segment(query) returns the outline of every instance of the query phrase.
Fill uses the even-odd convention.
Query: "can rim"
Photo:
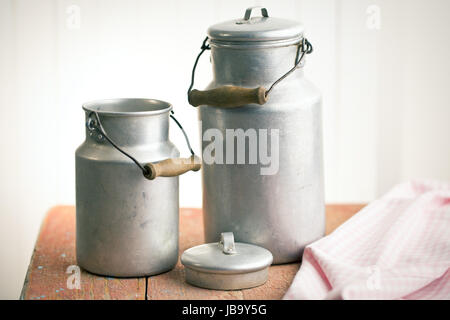
[[[272,48],[285,47],[293,45],[298,45],[303,40],[303,36],[300,36],[287,39],[258,41],[250,41],[246,42],[240,41],[225,40],[210,38],[208,42],[213,47],[221,48],[240,49],[253,49],[268,48]]]
[[[118,98],[114,99],[108,99],[94,100],[83,103],[82,109],[88,112],[96,112],[101,115],[126,116],[136,116],[155,115],[169,112],[174,107],[169,103],[161,100],[142,98]]]

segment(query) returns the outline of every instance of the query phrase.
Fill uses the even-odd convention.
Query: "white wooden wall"
[[[0,134],[1,140],[0,175],[0,298],[18,298],[41,221],[47,209],[54,204],[74,204],[74,150],[83,141],[84,123],[81,104],[87,100],[120,97],[146,97],[167,100],[174,105],[176,114],[188,131],[195,149],[199,150],[196,112],[187,104],[186,95],[192,65],[208,26],[217,22],[242,16],[246,7],[257,4],[267,6],[270,15],[298,20],[306,25],[308,37],[315,47],[315,53],[307,58],[306,75],[322,89],[324,97],[323,123],[324,127],[326,196],[328,202],[363,202],[375,199],[396,183],[413,178],[429,178],[450,180],[450,65],[449,60],[450,0],[312,0],[234,1],[66,0],[0,0]],[[182,206],[201,207],[200,174],[188,174],[181,178],[180,202]],[[201,87],[209,82],[211,74],[208,58],[204,57],[198,68],[196,86]],[[182,135],[173,126],[171,136],[182,152],[187,154]]]

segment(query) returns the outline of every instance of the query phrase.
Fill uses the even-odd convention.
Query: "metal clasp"
[[[98,123],[96,119],[92,118],[92,112],[91,115],[90,113],[86,122],[86,126],[89,131],[89,136],[93,137],[95,138],[97,142],[102,142],[104,139],[104,137],[98,125]]]
[[[222,248],[223,253],[228,255],[235,254],[237,253],[235,247],[234,236],[233,232],[225,232],[221,233],[221,238],[219,244]]]

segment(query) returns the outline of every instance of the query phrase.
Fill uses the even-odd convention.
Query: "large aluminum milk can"
[[[273,255],[275,264],[298,261],[305,246],[323,236],[325,229],[321,112],[321,95],[314,85],[303,76],[304,56],[312,52],[312,46],[303,34],[303,25],[293,21],[270,17],[265,8],[248,8],[243,18],[233,20],[211,26],[194,66],[194,72],[201,53],[210,49],[214,77],[206,91],[192,90],[194,77],[189,90],[189,101],[191,105],[198,106],[203,153],[203,168],[202,172],[205,242],[218,242],[217,236],[224,232],[233,232],[236,241],[258,245],[268,249]]]
[[[169,103],[157,100],[143,99],[116,99],[89,102],[83,105],[86,115],[86,139],[76,152],[76,252],[78,265],[90,272],[103,275],[130,277],[156,274],[172,269],[176,263],[178,258],[179,185],[178,175],[189,170],[199,170],[200,164],[192,157],[184,160],[179,158],[179,150],[168,140],[169,126],[169,117],[172,107]]]

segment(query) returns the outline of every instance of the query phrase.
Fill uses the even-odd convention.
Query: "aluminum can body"
[[[179,206],[178,202],[179,184],[178,177],[160,177],[151,181],[145,178],[135,163],[116,150],[113,146],[96,132],[86,128],[86,139],[76,152],[76,245],[77,263],[86,270],[96,274],[124,277],[132,277],[156,274],[172,269],[176,264],[178,257],[178,236]],[[84,106],[87,121],[92,110],[97,110],[103,126],[109,137],[123,149],[142,163],[155,162],[179,155],[178,149],[168,140],[170,106],[158,106],[159,101],[139,99],[116,99],[93,102]]]
[[[299,261],[305,246],[323,236],[325,231],[325,217],[322,152],[321,95],[317,88],[305,78],[302,66],[288,76],[273,89],[267,102],[263,106],[252,104],[230,109],[211,106],[199,106],[203,158],[202,182],[203,188],[203,213],[206,242],[216,242],[220,232],[233,232],[236,241],[259,245],[269,250],[273,255],[275,264]],[[298,52],[298,43],[283,46],[261,47],[257,45],[220,45],[211,43],[211,56],[214,78],[207,89],[230,85],[252,88],[260,86],[267,88],[282,75],[294,66]],[[215,150],[215,163],[206,163],[213,139],[215,135],[223,137],[223,154]],[[237,158],[243,149],[245,153],[245,164]],[[256,134],[257,140],[256,152],[251,142]],[[242,150],[242,135],[246,141]],[[271,158],[269,165],[265,154]],[[258,160],[255,164],[255,151]]]

